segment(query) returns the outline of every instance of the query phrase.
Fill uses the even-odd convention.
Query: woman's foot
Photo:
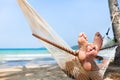
[[[87,53],[86,54],[89,60],[91,57],[91,59],[95,57],[98,53],[102,46],[103,41],[102,38],[101,34],[98,32],[97,32],[94,37],[94,39],[93,43],[89,44],[87,48]]]
[[[103,41],[101,34],[98,32],[97,31],[94,37],[94,42],[93,43],[96,47],[97,51],[99,51],[101,49]]]
[[[86,53],[88,42],[87,37],[84,33],[80,33],[78,38],[78,42],[80,49],[78,54],[78,58],[82,61],[86,58]]]

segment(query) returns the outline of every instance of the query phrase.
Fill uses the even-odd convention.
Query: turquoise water
[[[36,54],[45,53],[43,54],[50,53],[44,48],[3,48],[5,49],[0,49],[0,55],[13,54],[34,54],[32,53]]]
[[[32,62],[32,63],[37,64],[44,64],[44,63],[48,64],[52,64],[56,63],[52,56],[50,56],[52,55],[48,52],[49,51],[44,48],[13,48],[15,49],[11,48],[13,49],[8,48],[4,49],[6,48],[2,49],[0,49],[0,66],[5,65],[5,64],[9,66],[15,66],[22,65],[23,66]]]
[[[21,65],[23,66],[27,64],[32,63],[41,65],[46,64],[56,64],[55,60],[53,58],[49,52],[44,48],[13,48],[15,49],[11,48],[13,49],[9,48],[3,48],[5,49],[0,49],[0,67],[3,65],[12,66],[16,66]],[[104,51],[100,51],[98,55],[106,57],[111,56],[114,56],[114,50],[110,51],[112,50],[102,50]],[[111,54],[112,52],[112,55]]]

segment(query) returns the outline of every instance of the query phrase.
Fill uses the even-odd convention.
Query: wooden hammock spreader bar
[[[75,56],[76,56],[75,53],[75,51],[73,51],[62,46],[58,44],[56,44],[56,43],[46,39],[47,38],[44,38],[35,34],[32,34],[32,35],[41,40],[54,46],[67,52]]]
[[[54,46],[67,52],[75,56],[79,55],[78,54],[77,52],[66,48],[56,43],[46,39],[47,38],[44,38],[33,33],[32,35],[41,40],[45,42]],[[114,47],[117,45],[112,45],[114,46],[104,47],[106,48],[102,48],[99,50],[102,50]],[[103,57],[97,55],[96,58],[102,60],[103,60]]]

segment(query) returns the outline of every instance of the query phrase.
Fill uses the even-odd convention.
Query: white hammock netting
[[[106,62],[102,67],[101,66],[99,70],[94,71],[86,72],[81,65],[77,57],[76,58],[76,61],[71,60],[74,58],[75,58],[75,56],[74,56],[70,54],[65,51],[62,50],[47,43],[39,39],[52,55],[62,70],[70,77],[76,80],[102,80],[104,73],[105,72],[108,65],[110,61],[112,56],[107,57],[109,56],[104,57],[106,58]],[[58,44],[59,45],[63,46],[68,49],[71,50],[72,50],[71,47],[66,44],[57,34],[42,18],[41,16],[37,14],[37,13],[30,5],[26,0],[17,0],[17,1],[23,12],[29,23],[33,34],[35,34],[42,37],[46,38],[46,39]],[[107,50],[102,50],[101,49],[100,54],[110,54],[110,55],[115,53],[115,48],[112,48],[108,50],[106,49]],[[96,65],[97,64],[93,63],[92,65]],[[96,67],[98,66],[94,66]]]

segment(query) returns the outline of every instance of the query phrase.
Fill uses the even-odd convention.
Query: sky
[[[104,36],[108,28],[111,27],[110,16],[108,4],[108,0],[28,0],[28,1],[30,4],[46,21],[58,34],[70,46],[77,45],[77,41],[78,35],[80,32],[84,32],[88,37],[89,42],[92,42],[93,40],[94,34],[97,32],[99,32]],[[36,48],[43,47],[43,46],[36,38],[32,36],[32,33],[30,29],[29,25],[26,20],[16,0],[1,0],[0,5],[0,48]],[[109,35],[112,39],[113,38],[112,27],[109,34]]]

